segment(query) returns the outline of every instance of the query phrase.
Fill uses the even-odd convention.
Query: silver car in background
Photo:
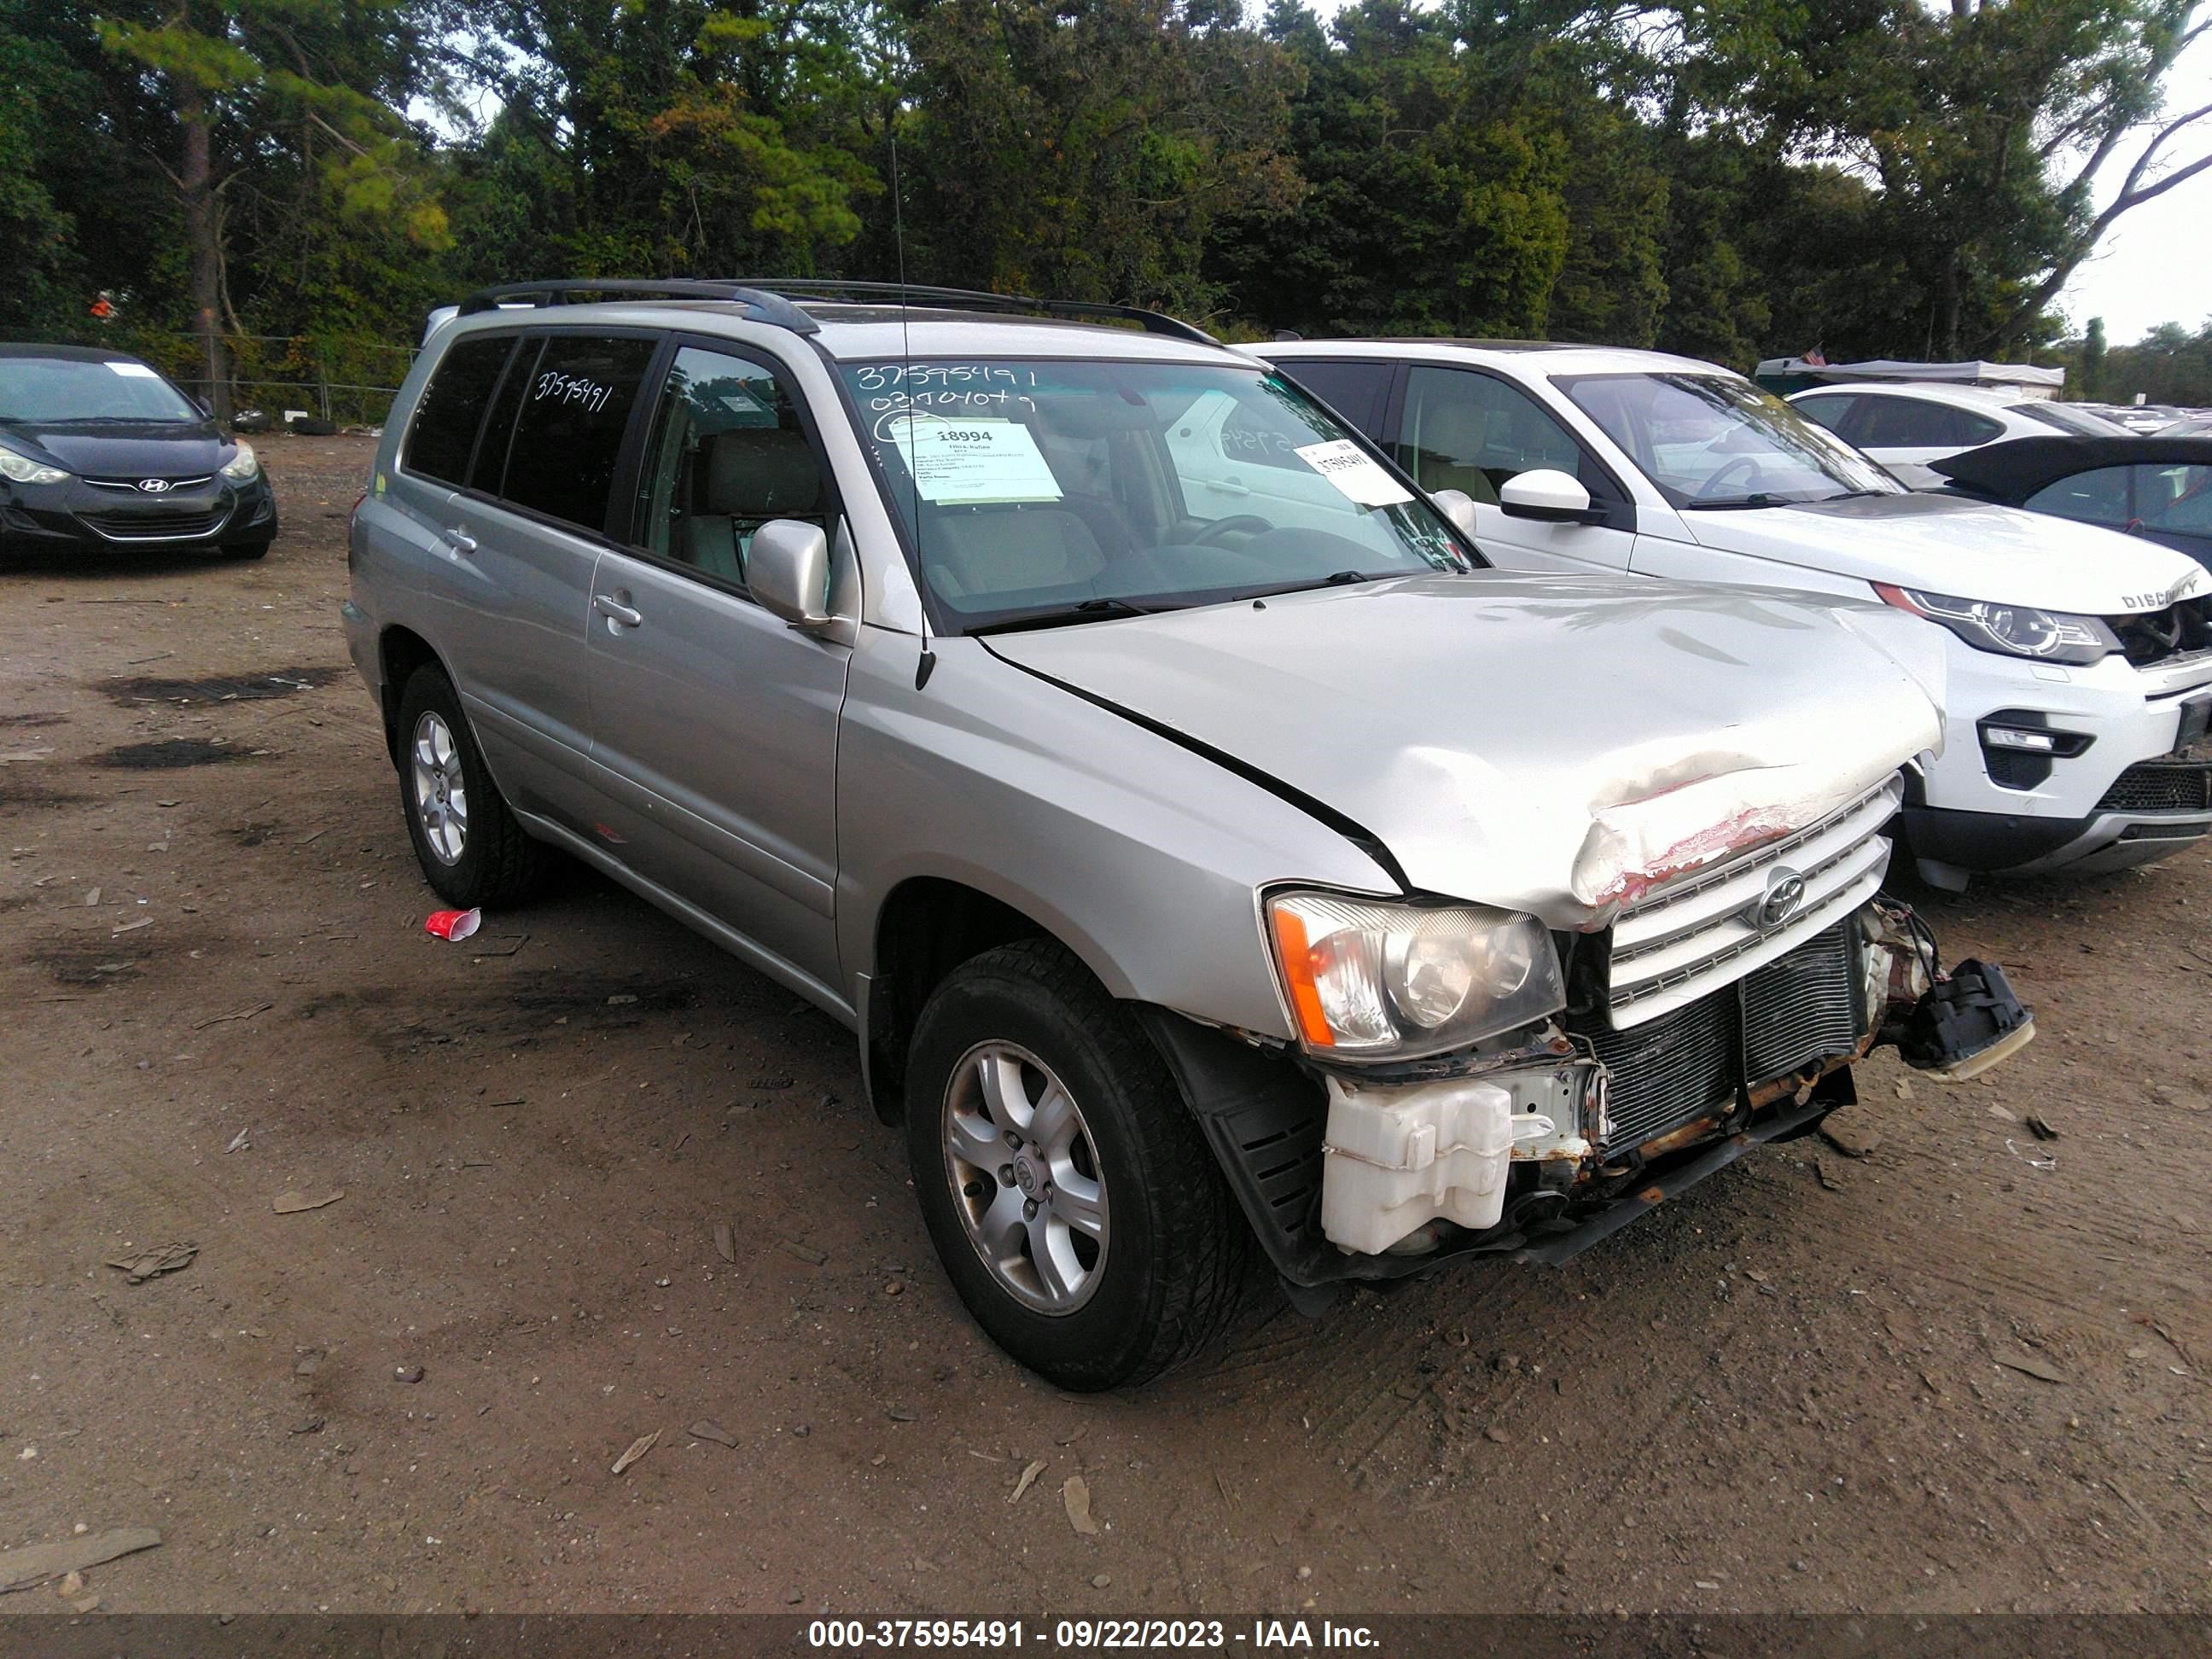
[[[477,295],[436,332],[399,395],[352,529],[349,641],[383,714],[410,833],[431,886],[456,905],[520,900],[558,848],[596,866],[852,1027],[875,1109],[905,1128],[922,1216],[950,1277],[981,1324],[1024,1364],[1073,1389],[1140,1381],[1198,1347],[1236,1306],[1256,1249],[1297,1301],[1482,1252],[1560,1261],[1760,1141],[1805,1132],[1850,1097],[1849,1066],[1878,1041],[1955,1073],[1986,1065],[2033,1031],[1996,969],[1937,966],[1917,919],[1878,896],[1903,769],[1940,741],[1941,657],[1911,617],[1771,593],[1490,570],[1460,526],[1464,501],[1423,496],[1373,447],[1278,375],[1166,317],[929,292],[925,307],[844,289],[595,282],[519,285]]]

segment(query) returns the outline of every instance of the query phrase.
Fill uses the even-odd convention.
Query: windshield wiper
[[[1070,605],[1018,615],[964,629],[969,636],[977,636],[1077,624],[1107,618],[1122,618],[1152,615],[1164,607],[1144,607],[1118,598],[1099,597],[1088,599]]]
[[[1711,500],[1692,500],[1686,504],[1689,510],[1729,510],[1769,507],[1803,504],[1799,501],[1769,492],[1755,492],[1746,496]]]
[[[1326,576],[1249,590],[1240,596],[1249,598],[1272,597],[1328,587],[1389,580],[1396,576],[1418,573],[1405,571],[1376,574],[1349,569],[1330,574]]]

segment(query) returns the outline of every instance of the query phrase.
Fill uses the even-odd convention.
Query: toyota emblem
[[[152,494],[167,493],[172,487],[168,480],[156,477],[143,479],[138,482],[137,487],[141,493]]]
[[[1805,902],[1805,880],[1800,872],[1786,866],[1778,866],[1768,872],[1760,896],[1744,911],[1745,920],[1759,933],[1766,933],[1783,925],[1798,912]]]

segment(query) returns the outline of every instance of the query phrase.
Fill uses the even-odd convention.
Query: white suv
[[[2183,555],[2132,537],[2013,509],[1908,491],[1877,465],[1741,376],[1712,364],[1649,351],[1527,343],[1400,340],[1275,343],[1264,354],[1381,442],[1474,532],[1486,555],[1507,566],[1748,584],[1881,599],[1949,633],[1948,745],[1909,798],[1902,822],[1925,879],[1957,890],[1976,872],[2106,871],[2156,860],[2212,832],[2212,759],[2204,743],[2212,690],[2212,574]],[[1225,455],[1224,477],[1249,476]]]

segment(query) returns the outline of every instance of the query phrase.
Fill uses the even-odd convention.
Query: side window
[[[1380,434],[1383,400],[1393,370],[1386,364],[1318,359],[1298,361],[1285,366],[1285,373],[1372,438]]]
[[[609,495],[628,422],[658,342],[647,337],[605,337],[555,335],[549,337],[522,395],[501,494],[515,504],[596,532],[605,527]]]
[[[1842,434],[1856,399],[1850,394],[1828,394],[1790,399],[1790,406],[1806,418],[1832,432]]]
[[[1600,489],[1594,467],[1585,466],[1581,448],[1561,425],[1528,394],[1496,377],[1454,368],[1414,366],[1410,371],[1396,457],[1425,489],[1456,489],[1480,502],[1496,503],[1498,487],[1522,471],[1554,468],[1579,477],[1595,496]]]
[[[800,422],[795,397],[783,379],[761,362],[687,346],[678,352],[662,393],[639,483],[637,541],[649,552],[732,583],[744,583],[745,555],[755,531],[772,519],[788,518],[826,526],[827,496],[821,465]]]
[[[2183,465],[2138,464],[2134,469],[2134,514],[2148,528],[2212,536],[2212,465]]]
[[[515,341],[512,335],[463,338],[445,352],[416,405],[401,464],[407,471],[457,486],[465,482],[479,425]]]
[[[518,412],[534,380],[536,368],[544,343],[541,338],[526,337],[507,368],[486,419],[467,480],[471,488],[495,496],[501,492]]]
[[[1843,434],[1862,448],[1910,448],[1967,447],[1991,441],[2002,433],[2002,424],[1996,420],[1947,404],[1905,397],[1872,396],[1862,398],[1850,429]]]
[[[2002,423],[1993,418],[1975,414],[1968,410],[1954,408],[1946,411],[1950,417],[1950,434],[1943,441],[1971,447],[1989,443],[1998,438],[2003,431]]]
[[[2131,467],[2112,466],[2074,474],[2045,487],[2023,502],[2030,509],[2073,520],[2110,525],[2124,525],[2134,516],[2130,505],[2130,477]]]

